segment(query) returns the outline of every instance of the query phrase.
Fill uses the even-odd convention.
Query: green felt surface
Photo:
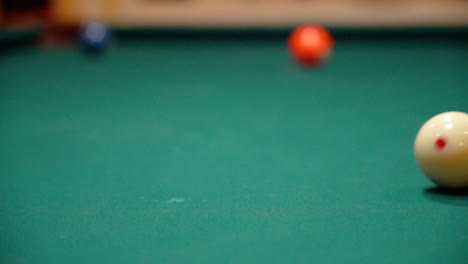
[[[34,46],[0,52],[0,263],[384,263],[466,263],[468,256],[468,196],[448,195],[427,189],[433,186],[416,167],[412,152],[413,139],[421,124],[435,114],[448,110],[468,111],[468,85],[466,40],[460,38],[414,37],[351,36],[340,34],[332,60],[324,67],[313,70],[301,69],[289,60],[283,38],[178,36],[126,39],[117,43],[101,58],[86,57],[74,47],[54,50],[42,50]]]

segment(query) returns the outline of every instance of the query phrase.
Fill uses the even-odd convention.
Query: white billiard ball
[[[414,153],[417,164],[423,173],[433,182],[441,187],[448,188],[468,188],[468,113],[460,112],[446,112],[437,115],[425,122],[417,133],[414,144]]]

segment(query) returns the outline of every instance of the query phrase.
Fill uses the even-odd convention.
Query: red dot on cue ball
[[[447,140],[445,138],[441,137],[440,137],[438,138],[437,138],[435,142],[434,143],[434,144],[437,149],[442,150],[447,144]]]
[[[316,66],[326,61],[333,51],[334,47],[334,40],[332,34],[322,26],[309,24],[300,26],[293,30],[289,36],[288,41],[288,45],[289,51],[293,58],[301,64],[306,65]]]

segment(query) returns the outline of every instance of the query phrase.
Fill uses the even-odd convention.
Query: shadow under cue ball
[[[414,153],[417,164],[426,177],[439,186],[443,188],[458,189],[468,188],[468,113],[452,111],[439,114],[431,118],[423,124],[416,136],[414,144]]]

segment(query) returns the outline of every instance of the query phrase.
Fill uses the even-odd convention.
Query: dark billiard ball
[[[110,42],[111,34],[110,30],[107,25],[101,22],[95,21],[91,21],[93,22],[88,22],[82,25],[80,29],[79,35],[80,41],[83,47],[88,50],[93,51],[99,51],[107,47],[108,43]]]
[[[334,40],[332,34],[328,30],[321,26],[317,25],[308,25],[310,24],[300,26],[293,30],[289,36],[288,43],[289,52],[295,60],[301,64],[315,66],[322,64],[329,58],[333,51],[334,47]]]

